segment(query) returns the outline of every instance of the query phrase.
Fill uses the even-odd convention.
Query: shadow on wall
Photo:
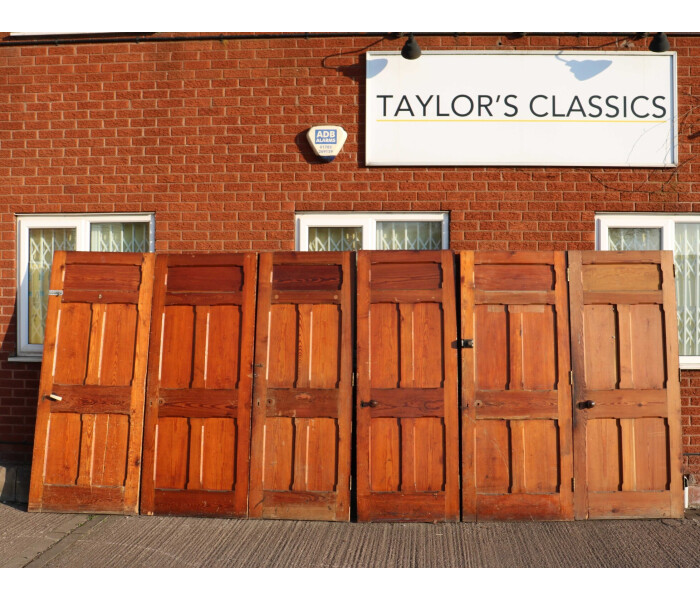
[[[319,156],[317,156],[311,147],[307,139],[307,130],[315,125],[323,124],[325,123],[313,123],[309,123],[307,128],[297,133],[295,137],[295,143],[304,160],[309,164],[328,164],[327,161],[322,160]]]
[[[15,500],[16,476],[16,468],[13,466],[0,466],[0,500],[11,502]]]
[[[388,64],[387,59],[374,59],[367,63],[366,51],[385,40],[383,38],[359,49],[354,49],[349,53],[342,52],[329,55],[323,58],[321,63],[324,68],[334,70],[344,76],[358,83],[358,96],[359,102],[358,109],[356,142],[357,154],[357,168],[365,168],[365,125],[366,113],[364,100],[366,92],[366,79],[378,75]],[[351,64],[334,66],[329,64],[334,57],[341,57],[350,54],[358,60]],[[348,131],[348,142],[352,143],[353,123],[338,123]],[[309,145],[304,138],[303,143],[307,149]]]
[[[307,164],[318,165],[325,165],[329,163],[316,155],[306,137],[309,128],[318,125],[340,125],[346,129],[350,141],[355,124],[346,120],[320,116],[317,121],[309,121],[306,128],[296,134],[295,139],[295,144]],[[332,69],[359,83],[359,98],[363,98],[365,93],[365,55],[361,56],[359,62],[349,65],[330,67],[325,64],[326,59],[336,55],[331,55],[323,59],[322,64],[325,68]],[[364,168],[364,128],[365,110],[364,103],[360,102],[358,107],[357,136],[357,167]],[[314,119],[310,114],[309,119]]]
[[[41,362],[10,362],[8,358],[17,354],[17,307],[15,302],[12,315],[0,345],[0,364],[4,375],[0,392],[0,421],[9,422],[3,418],[8,417],[15,421],[21,418],[22,423],[15,423],[20,430],[31,431],[31,433],[0,435],[0,465],[19,466],[30,464],[33,445],[33,433],[35,424],[37,399],[41,366]],[[0,481],[0,487],[5,498],[4,487],[10,483]],[[24,411],[28,408],[33,409],[33,413],[28,414]],[[19,408],[18,414],[13,414],[13,407]]]
[[[28,503],[30,477],[31,469],[30,465],[0,465],[0,501],[7,502],[11,502]]]

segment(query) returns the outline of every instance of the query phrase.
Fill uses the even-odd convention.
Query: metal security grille
[[[612,228],[608,229],[609,249],[612,251],[628,251],[661,250],[661,228],[634,228]]]
[[[91,224],[90,250],[98,252],[148,252],[149,248],[149,236],[148,223],[95,223]]]
[[[442,246],[442,222],[401,221],[381,221],[376,223],[376,249],[381,250],[440,250]]]
[[[31,229],[29,237],[29,292],[28,314],[29,344],[43,344],[47,307],[50,275],[54,252],[60,250],[76,250],[76,230],[72,228],[50,229]]]
[[[700,224],[690,223],[676,223],[675,230],[674,261],[676,269],[676,289],[679,338],[679,356],[695,356],[700,355],[700,282]]]
[[[362,249],[362,227],[309,227],[309,243],[308,247],[309,251],[353,251]]]

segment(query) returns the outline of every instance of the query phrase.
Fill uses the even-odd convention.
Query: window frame
[[[43,352],[43,344],[32,344],[28,342],[29,330],[29,281],[28,277],[29,263],[29,230],[34,229],[76,229],[76,251],[90,251],[90,243],[91,225],[98,223],[140,223],[145,222],[149,224],[149,253],[155,250],[155,213],[88,213],[58,214],[16,214],[17,240],[16,256],[17,264],[16,272],[17,276],[17,341],[16,348],[17,358],[32,359],[41,359]]]
[[[296,230],[295,235],[295,250],[300,251],[308,251],[309,235],[309,227],[362,227],[362,250],[376,250],[376,223],[384,221],[407,221],[442,222],[442,250],[449,249],[449,213],[445,211],[425,212],[336,212],[329,211],[327,212],[319,212],[297,213],[295,217]]]
[[[595,215],[596,242],[595,246],[596,250],[607,251],[609,246],[608,232],[610,228],[654,228],[661,229],[660,239],[661,243],[661,250],[670,250],[675,253],[675,224],[680,223],[700,223],[700,215],[685,213],[605,213]],[[700,370],[700,356],[679,356],[679,365],[681,369]]]

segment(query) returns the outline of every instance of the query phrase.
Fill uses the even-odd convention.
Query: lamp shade
[[[420,47],[416,41],[413,34],[409,34],[409,38],[404,45],[401,51],[402,57],[409,60],[415,60],[421,56],[421,51]]]
[[[655,34],[649,46],[649,50],[653,52],[665,52],[670,50],[670,44],[667,37],[665,33],[660,32]]]

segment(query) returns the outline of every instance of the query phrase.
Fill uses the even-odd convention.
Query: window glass
[[[101,252],[149,252],[149,224],[144,222],[136,223],[92,223],[90,235],[90,250]]]
[[[28,299],[29,298],[28,312],[29,344],[42,344],[44,337],[44,328],[47,310],[50,275],[54,251],[59,250],[71,251],[76,249],[76,230],[72,228],[55,228],[29,229]]]
[[[309,227],[309,234],[308,251],[353,251],[362,249],[362,227]]]
[[[695,356],[700,355],[700,320],[699,316],[700,282],[699,270],[700,266],[700,223],[675,223],[674,260],[676,268],[676,294],[679,336],[679,355],[684,356]]]
[[[430,222],[410,221],[378,221],[376,225],[376,249],[381,250],[440,250],[442,246],[442,223],[434,221]]]
[[[370,250],[440,250],[449,248],[449,215],[444,212],[407,212],[403,213],[385,212],[326,212],[296,214],[297,236],[297,248],[302,251],[347,251]]]
[[[620,251],[634,251],[657,250],[661,249],[661,228],[643,228],[635,227],[633,228],[608,228],[609,250]]]

